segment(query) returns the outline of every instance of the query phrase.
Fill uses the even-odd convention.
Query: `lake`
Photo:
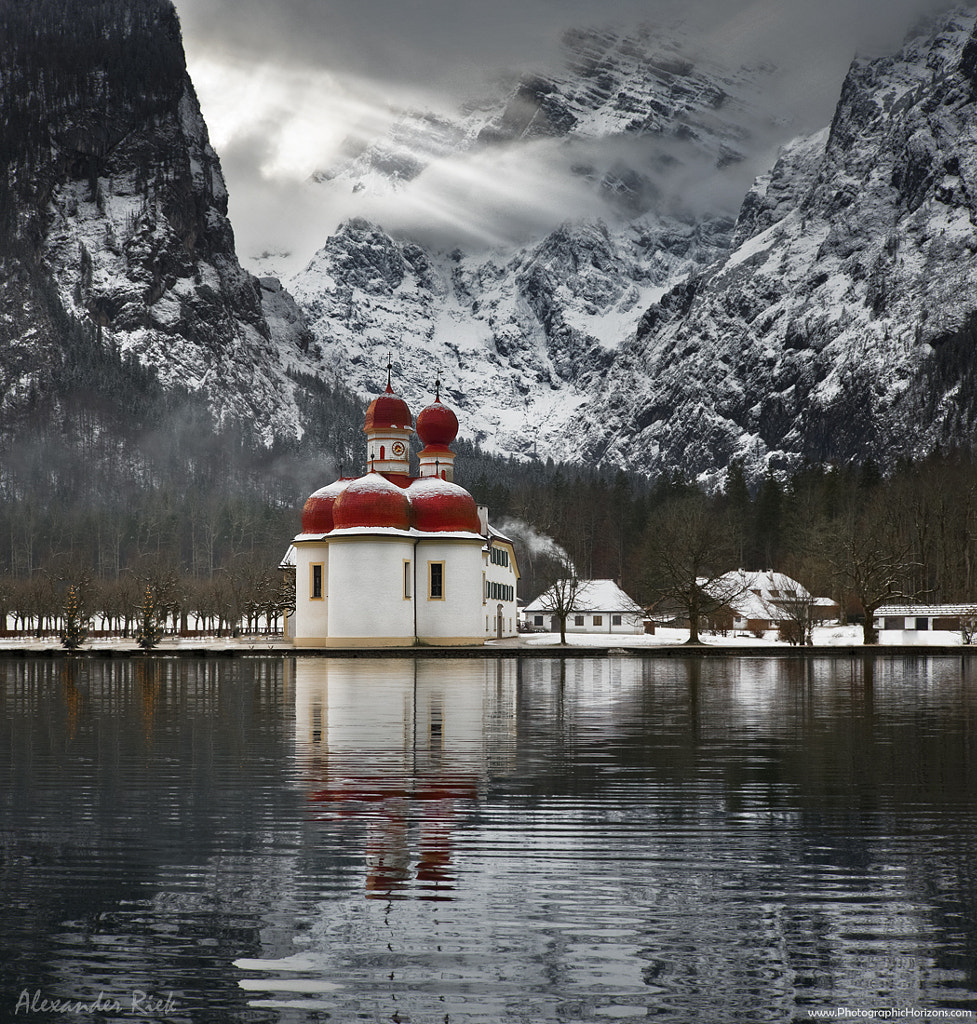
[[[911,1020],[971,1019],[977,1012],[977,664],[962,656],[824,658],[622,657],[575,659],[94,658],[0,660],[0,1020],[256,1022],[592,1022],[651,1019],[662,1023],[834,1020],[889,1008]]]

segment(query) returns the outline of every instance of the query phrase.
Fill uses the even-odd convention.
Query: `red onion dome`
[[[408,490],[416,529],[423,532],[464,532],[479,533],[481,528],[476,504],[472,496],[463,487],[438,477],[416,479]]]
[[[410,429],[413,422],[410,410],[405,401],[394,393],[389,382],[384,393],[373,400],[368,408],[365,419],[364,430],[383,429],[394,427]]]
[[[416,423],[416,432],[425,446],[447,446],[456,438],[459,426],[455,413],[436,398],[434,403],[426,407],[419,413]]]
[[[377,473],[370,473],[349,483],[336,500],[333,506],[334,528],[338,530],[359,527],[375,528],[379,527],[409,530],[411,523],[411,507],[407,492]]]
[[[335,501],[350,482],[349,480],[340,479],[314,492],[307,500],[302,511],[302,534],[320,534],[330,532],[334,527],[333,509]]]

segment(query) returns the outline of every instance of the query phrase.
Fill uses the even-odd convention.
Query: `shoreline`
[[[508,643],[499,645],[329,648],[296,648],[280,641],[243,641],[187,645],[162,643],[147,653],[134,646],[98,646],[69,651],[58,644],[35,643],[13,646],[0,646],[0,659],[49,659],[66,658],[91,660],[163,658],[215,659],[268,658],[384,659],[395,658],[469,659],[480,658],[488,660],[555,658],[663,658],[712,657],[808,659],[901,656],[928,657],[977,656],[977,645],[921,644],[840,644],[797,647],[788,645],[711,643],[692,645],[685,644],[629,645],[625,643],[598,645]]]

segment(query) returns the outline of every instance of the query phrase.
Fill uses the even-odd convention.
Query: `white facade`
[[[514,635],[518,627],[518,618],[516,594],[517,578],[515,552],[511,541],[490,527],[488,531],[488,543],[483,550],[483,599],[485,636],[499,638]]]
[[[644,630],[644,610],[618,586],[614,580],[585,580],[580,582],[566,621],[566,633],[642,634]],[[524,609],[524,620],[529,628],[560,632],[559,618],[554,611],[554,587],[539,596]]]

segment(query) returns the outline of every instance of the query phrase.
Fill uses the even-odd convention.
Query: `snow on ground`
[[[536,649],[553,647],[561,652],[574,648],[608,648],[614,650],[651,650],[684,645],[688,639],[688,629],[661,627],[652,635],[568,633],[566,647],[560,646],[558,633],[526,634],[498,641],[488,641],[486,647],[529,648]],[[266,651],[270,654],[298,653],[280,636],[246,636],[235,639],[212,636],[166,637],[152,653],[156,655],[179,654],[183,650],[232,651]],[[880,644],[871,650],[884,653],[885,649],[909,646],[958,647],[962,645],[961,633],[951,631],[880,631]],[[769,631],[759,638],[750,633],[730,631],[726,636],[704,632],[700,635],[701,645],[730,650],[764,647],[789,651],[797,649],[777,639],[776,631]],[[814,628],[814,647],[862,647],[861,626],[842,626],[837,624]],[[56,636],[41,637],[0,637],[0,652],[47,652],[60,650],[60,642]],[[84,643],[82,651],[134,653],[138,650],[134,638],[100,637]]]
[[[681,645],[688,641],[688,629],[661,627],[652,635],[567,633],[567,647],[650,648]],[[880,631],[880,646],[897,645],[961,646],[962,642],[960,633],[951,631]],[[700,632],[701,645],[728,648],[768,646],[790,650],[790,645],[778,639],[776,631],[768,631],[760,638],[751,633],[730,631],[725,636],[706,632]],[[813,646],[862,646],[862,626],[836,624],[815,628],[813,632]],[[559,633],[525,634],[519,638],[519,644],[529,647],[559,646]],[[503,641],[504,645],[514,641]]]

